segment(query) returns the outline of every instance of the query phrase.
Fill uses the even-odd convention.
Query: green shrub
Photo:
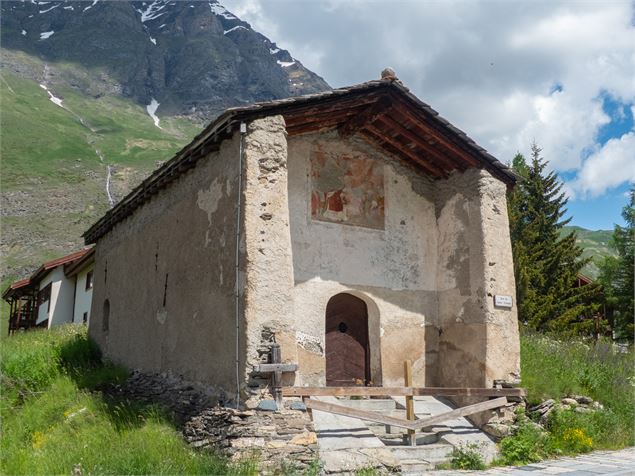
[[[552,452],[549,449],[548,437],[541,431],[529,422],[525,422],[520,424],[518,429],[514,435],[503,438],[500,443],[500,459],[496,461],[496,464],[509,465],[522,465],[539,461]]]
[[[465,446],[455,447],[451,453],[450,466],[452,469],[467,470],[483,470],[486,466],[478,449],[478,445],[474,444],[470,444]]]

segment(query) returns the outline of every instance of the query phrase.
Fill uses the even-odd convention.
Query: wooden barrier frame
[[[526,390],[522,388],[473,388],[451,387],[282,387],[282,395],[287,397],[334,396],[382,396],[386,397],[403,396],[446,396],[451,397],[455,396],[468,397],[526,397]]]
[[[339,405],[313,400],[306,400],[307,408],[316,411],[321,411],[360,419],[403,428],[414,431],[442,422],[496,408],[507,405],[507,397],[498,398],[463,407],[447,412],[413,421],[404,420],[399,418],[391,417],[382,415],[376,412],[361,410]]]

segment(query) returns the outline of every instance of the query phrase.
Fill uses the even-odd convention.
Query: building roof
[[[31,283],[31,278],[26,278],[15,282],[9,285],[2,294],[2,298],[6,300],[7,299],[15,295],[20,295],[28,288]]]
[[[95,248],[91,247],[90,249],[79,258],[72,261],[66,263],[64,267],[65,276],[70,277],[77,274],[90,265],[94,262],[94,258]]]
[[[358,135],[435,179],[445,178],[455,171],[462,171],[472,167],[484,168],[508,185],[514,185],[516,177],[512,170],[503,164],[414,95],[396,78],[392,77],[324,92],[228,109],[216,119],[170,160],[154,172],[83,234],[87,244],[95,242],[152,196],[187,170],[195,166],[197,161],[220,148],[220,143],[231,136],[240,123],[272,115],[280,115],[284,117],[289,136],[337,128],[342,135]]]
[[[79,261],[85,261],[82,259],[95,253],[93,247],[87,247],[83,249],[62,257],[43,263],[38,269],[32,273],[30,277],[13,283],[6,288],[1,297],[5,300],[12,297],[21,295],[33,288],[37,288],[39,282],[50,270],[62,265],[72,265]]]

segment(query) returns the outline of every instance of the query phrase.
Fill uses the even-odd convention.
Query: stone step
[[[389,446],[395,458],[401,461],[408,460],[422,460],[434,465],[441,462],[447,461],[454,448],[452,445],[443,443],[435,443],[427,445],[410,447],[411,446]]]
[[[400,461],[401,466],[400,473],[402,476],[405,475],[421,475],[425,471],[433,470],[435,467],[435,465],[429,462],[424,460],[414,459],[404,460]]]
[[[400,434],[387,434],[375,433],[383,443],[387,446],[405,446],[404,439],[406,433],[404,432]],[[435,433],[417,433],[416,439],[417,443],[417,446],[434,444],[439,441],[439,436]]]
[[[386,399],[338,399],[337,403],[341,405],[350,407],[351,408],[359,409],[368,411],[389,412],[396,409],[396,403],[394,399],[390,398]]]

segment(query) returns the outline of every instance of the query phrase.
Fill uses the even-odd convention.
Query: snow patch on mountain
[[[152,98],[150,104],[146,106],[146,109],[149,116],[153,119],[154,123],[154,125],[160,129],[162,129],[159,124],[160,120],[156,114],[155,114],[160,104],[155,98]]]
[[[86,6],[83,10],[84,12],[90,9],[97,4],[99,0],[93,0],[93,3],[87,7]]]
[[[227,19],[239,19],[224,7],[219,3],[214,0],[209,2],[209,7],[210,5],[211,12],[218,16],[221,16]]]
[[[231,32],[241,28],[247,30],[247,28],[241,25],[239,25],[234,27],[229,29],[230,30],[225,30],[224,33],[225,35]]]
[[[55,104],[60,107],[65,108],[62,103],[62,99],[59,98],[53,95],[53,94],[48,88],[45,84],[39,84],[39,86],[47,92],[49,97],[49,100]]]
[[[153,20],[163,15],[168,12],[160,12],[167,4],[164,2],[159,0],[155,0],[144,10],[137,10],[141,15],[141,20],[143,24],[147,21]]]
[[[57,4],[45,10],[40,10],[39,13],[41,14],[46,13],[60,6],[62,4],[60,3]]]

